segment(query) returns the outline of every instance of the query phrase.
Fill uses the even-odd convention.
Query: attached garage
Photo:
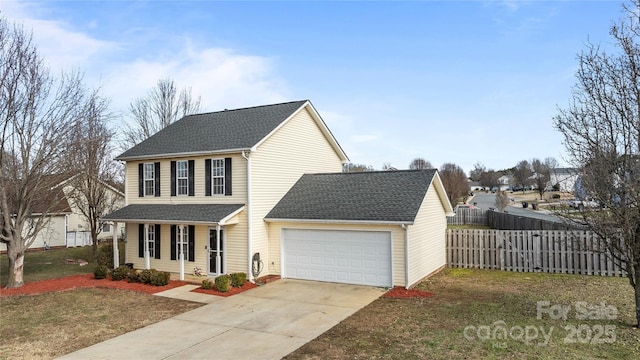
[[[391,232],[377,231],[356,231],[334,230],[300,229],[282,229],[282,244],[283,276],[289,278],[388,287],[392,286]]]
[[[268,262],[270,274],[279,275],[284,278],[290,278],[385,287],[398,286],[409,288],[427,276],[441,270],[446,265],[446,216],[454,214],[436,170],[351,173],[305,174],[264,218],[269,228]]]

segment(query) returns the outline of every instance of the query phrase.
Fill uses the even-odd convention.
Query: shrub
[[[213,281],[212,281],[208,279],[204,279],[202,282],[202,289],[207,290],[208,290],[212,289],[214,284]]]
[[[145,269],[140,272],[138,276],[140,282],[144,284],[151,284],[154,272],[156,272],[157,271],[152,269],[150,270]]]
[[[106,266],[102,265],[97,265],[94,270],[94,278],[97,279],[103,279],[107,277],[109,270]]]
[[[215,278],[215,287],[217,291],[223,292],[227,292],[229,289],[231,282],[231,277],[228,275],[221,275]]]
[[[161,271],[152,270],[151,274],[151,285],[158,286],[164,286],[169,284],[170,277],[170,273]]]
[[[231,280],[231,284],[232,286],[237,288],[242,287],[245,283],[247,279],[247,274],[245,273],[239,272],[241,273],[234,273],[230,274]]]
[[[140,281],[140,277],[138,272],[134,269],[129,269],[127,273],[125,279],[126,277],[127,282],[132,283],[139,283]]]
[[[128,274],[131,269],[127,266],[122,265],[113,270],[111,276],[112,280],[116,281],[120,281],[126,278]]]
[[[113,269],[113,246],[110,244],[101,244],[98,248],[96,261],[98,265],[102,265],[108,267],[108,269]]]

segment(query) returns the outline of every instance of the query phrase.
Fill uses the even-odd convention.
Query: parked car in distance
[[[568,203],[569,207],[576,209],[591,208],[595,208],[599,207],[599,205],[596,201],[587,199],[583,200],[579,199],[575,198],[577,199],[571,200]]]

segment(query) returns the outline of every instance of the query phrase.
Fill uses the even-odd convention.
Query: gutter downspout
[[[409,259],[408,238],[408,225],[404,224],[400,225],[404,230],[404,239],[405,267],[405,289],[409,289],[410,284],[409,269]]]
[[[252,224],[251,212],[252,214],[251,207],[251,159],[243,149],[242,153],[242,157],[247,161],[247,167],[246,171],[247,175],[247,201],[246,205],[247,209],[247,236],[248,266],[247,270],[248,278],[250,282],[255,282],[253,278],[252,265],[252,229],[251,222]]]

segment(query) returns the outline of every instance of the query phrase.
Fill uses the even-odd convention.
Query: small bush
[[[215,286],[216,290],[222,292],[226,292],[229,290],[231,282],[231,277],[228,275],[221,275],[215,278]]]
[[[102,265],[97,265],[93,272],[94,274],[94,278],[97,279],[103,279],[107,277],[109,270],[106,266]]]
[[[151,285],[158,286],[164,286],[169,284],[170,277],[170,273],[161,271],[152,270],[151,281]]]
[[[142,270],[138,275],[139,281],[144,284],[151,284],[153,276],[153,273],[157,271],[152,269],[149,270],[145,269],[146,270]]]
[[[214,284],[213,281],[212,281],[208,279],[204,279],[202,282],[202,289],[207,290],[208,290],[212,289]]]
[[[140,279],[139,273],[134,269],[129,269],[127,273],[126,278],[127,282],[132,283],[137,283],[141,282]]]
[[[97,257],[96,261],[98,265],[103,265],[109,268],[109,269],[113,269],[113,246],[110,244],[102,244],[98,246]]]
[[[127,266],[122,265],[113,270],[111,276],[112,280],[117,281],[125,280],[128,274],[131,269]]]
[[[234,273],[230,274],[231,280],[231,284],[232,286],[237,288],[242,287],[245,283],[247,279],[247,274],[245,273],[239,272],[241,273]]]

